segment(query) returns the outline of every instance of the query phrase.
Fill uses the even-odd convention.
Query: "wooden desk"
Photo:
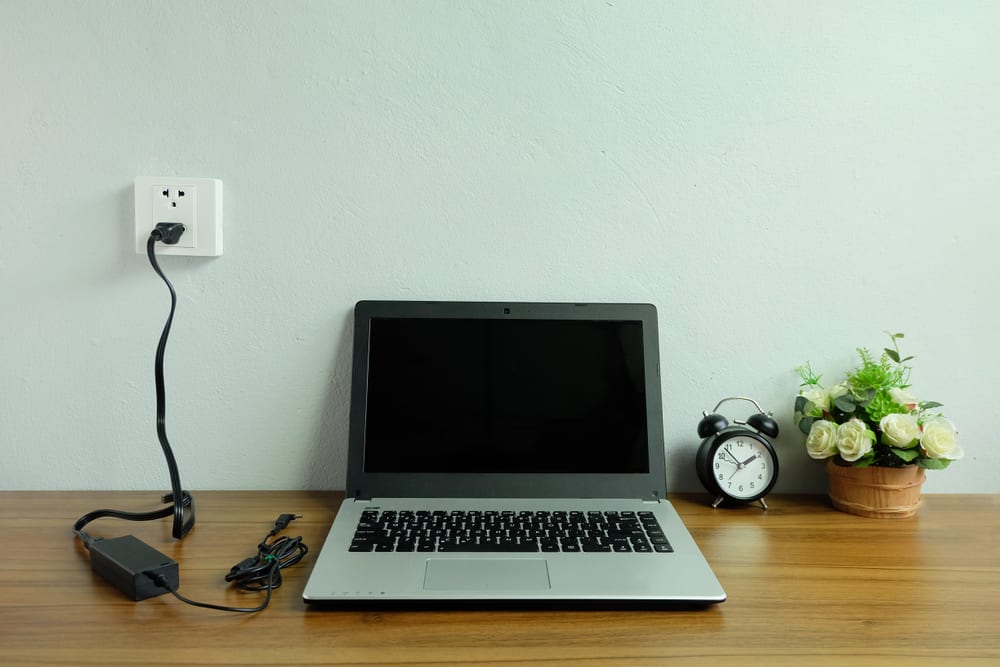
[[[265,611],[251,616],[189,607],[167,595],[135,603],[91,573],[87,555],[70,533],[75,518],[97,507],[143,510],[155,507],[156,493],[46,492],[0,492],[0,663],[60,665],[445,664],[647,665],[674,664],[804,665],[843,664],[913,665],[1000,664],[1000,495],[930,495],[916,517],[904,520],[861,519],[832,510],[822,496],[771,497],[766,514],[758,509],[711,510],[700,496],[674,497],[675,504],[730,596],[725,603],[699,611],[317,611],[305,607],[300,597],[308,573],[342,496],[317,492],[195,492],[199,524],[182,543],[170,539],[168,519],[144,525],[104,519],[91,526],[95,536],[134,534],[181,562],[181,592],[197,600],[253,607],[258,595],[228,589],[222,577],[234,563],[250,555],[280,512],[303,514],[290,528],[315,550],[300,564],[284,571],[286,581]]]

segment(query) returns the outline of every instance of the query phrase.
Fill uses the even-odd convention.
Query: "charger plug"
[[[179,569],[176,561],[131,535],[114,538],[95,540],[89,546],[92,569],[134,601],[137,601],[169,592],[168,588],[154,581],[154,577],[175,589],[179,586]]]
[[[182,223],[174,222],[158,222],[152,234],[157,235],[157,239],[168,245],[176,245],[185,231],[185,227]]]

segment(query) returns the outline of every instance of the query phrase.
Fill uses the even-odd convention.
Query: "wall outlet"
[[[171,246],[158,241],[154,249],[158,255],[222,256],[222,180],[210,178],[152,177],[142,176],[135,179],[135,223],[136,253],[145,254],[150,233],[159,222],[179,222],[185,226],[185,231],[177,244]]]

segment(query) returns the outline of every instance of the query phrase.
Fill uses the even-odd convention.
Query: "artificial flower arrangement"
[[[931,401],[918,401],[910,391],[909,379],[911,368],[905,364],[914,357],[900,358],[898,340],[904,338],[903,333],[889,333],[894,348],[886,348],[877,360],[866,348],[858,348],[861,365],[847,373],[845,380],[829,388],[823,387],[808,363],[797,370],[803,382],[795,403],[795,421],[806,436],[805,446],[810,457],[819,460],[837,457],[835,463],[858,467],[874,466],[893,467],[916,465],[929,469],[943,469],[963,455],[957,439],[955,425],[935,410],[943,404]]]

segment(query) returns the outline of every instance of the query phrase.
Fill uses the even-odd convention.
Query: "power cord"
[[[195,601],[180,594],[168,575],[158,570],[148,570],[141,573],[151,580],[155,586],[165,589],[182,602],[197,607],[225,611],[245,613],[254,613],[263,610],[270,602],[273,590],[282,585],[281,570],[297,563],[308,553],[308,548],[302,541],[301,535],[293,538],[285,536],[272,540],[280,531],[287,527],[289,523],[301,515],[283,514],[275,522],[275,526],[257,546],[257,554],[234,565],[225,576],[225,580],[244,590],[257,592],[266,590],[266,596],[263,602],[256,607],[244,608]]]
[[[160,240],[169,245],[176,244],[186,229],[179,223],[158,223],[147,241],[147,255],[154,270],[167,286],[171,300],[170,310],[157,347],[155,362],[156,408],[156,420],[157,436],[167,462],[172,490],[171,499],[163,502],[173,502],[173,515],[172,536],[180,540],[193,528],[195,520],[193,499],[188,492],[182,490],[177,464],[167,437],[165,425],[165,388],[163,370],[165,350],[176,306],[176,293],[172,285],[158,264],[155,253],[155,242]]]
[[[177,243],[186,229],[179,223],[158,223],[147,240],[147,255],[154,270],[166,284],[171,298],[170,311],[160,337],[155,359],[156,411],[156,426],[158,439],[165,456],[171,482],[171,493],[162,497],[162,502],[170,505],[155,511],[140,513],[108,509],[99,509],[84,515],[75,524],[73,530],[89,551],[98,538],[94,538],[84,531],[85,526],[96,519],[108,517],[133,521],[149,521],[173,515],[172,536],[180,540],[189,533],[195,522],[195,510],[193,497],[182,488],[177,464],[166,434],[165,423],[165,390],[163,372],[164,354],[176,306],[176,292],[157,262],[154,248],[157,240],[172,245]]]
[[[132,599],[137,601],[169,592],[181,601],[195,606],[226,611],[249,613],[261,611],[269,604],[273,590],[282,584],[280,570],[298,563],[309,550],[300,537],[274,537],[298,516],[293,514],[282,514],[275,522],[274,527],[258,545],[257,554],[234,565],[224,579],[243,589],[250,591],[266,591],[266,598],[259,606],[250,608],[234,607],[194,601],[178,593],[179,571],[177,562],[131,535],[108,539],[90,536],[84,529],[91,522],[101,518],[114,518],[132,521],[146,521],[173,516],[172,536],[180,540],[189,533],[195,522],[194,501],[192,495],[182,488],[177,464],[167,437],[165,425],[165,389],[163,373],[164,354],[176,307],[176,292],[157,262],[154,248],[157,241],[172,245],[178,242],[185,230],[181,223],[158,223],[147,241],[147,254],[152,267],[167,286],[171,300],[170,310],[158,343],[155,360],[156,416],[157,436],[167,462],[171,484],[171,493],[161,497],[168,506],[148,512],[132,512],[110,509],[95,510],[84,515],[73,526],[74,532],[89,552],[92,569]]]
[[[85,530],[86,525],[100,518],[114,518],[132,521],[146,521],[173,516],[172,536],[180,540],[189,533],[196,522],[193,497],[182,488],[176,462],[165,431],[165,394],[163,376],[163,357],[176,305],[176,293],[156,261],[154,247],[157,240],[176,245],[184,231],[184,226],[177,223],[158,223],[147,241],[147,253],[153,268],[166,284],[171,296],[170,311],[159,341],[155,362],[156,395],[157,399],[156,420],[158,438],[165,455],[171,480],[171,493],[162,497],[162,502],[170,505],[150,512],[133,512],[111,509],[98,509],[84,515],[75,522],[72,530],[90,553],[91,568],[135,601],[165,592],[143,575],[144,570],[153,570],[167,582],[179,582],[177,563],[131,535],[109,539],[90,536]]]

